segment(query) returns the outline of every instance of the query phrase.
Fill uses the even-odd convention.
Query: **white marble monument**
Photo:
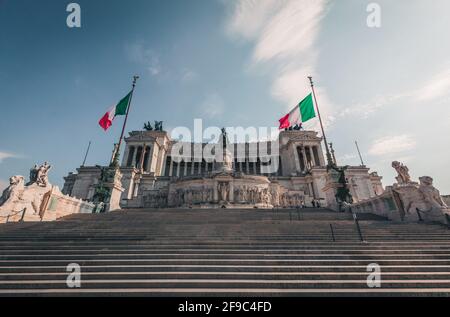
[[[328,173],[321,144],[323,139],[314,131],[292,130],[279,132],[279,154],[262,154],[261,148],[270,148],[270,142],[242,143],[228,143],[222,157],[212,160],[194,158],[195,148],[203,149],[211,144],[192,143],[187,145],[192,148],[192,157],[184,158],[180,160],[172,156],[172,149],[180,143],[170,138],[166,131],[133,131],[125,138],[126,146],[120,169],[122,190],[119,204],[121,208],[163,208],[167,207],[226,208],[293,208],[303,205],[312,206],[313,201],[323,207],[336,207],[335,197],[325,194]],[[355,201],[375,197],[383,192],[381,178],[376,172],[370,173],[366,166],[348,166],[344,174],[349,181],[350,191]],[[101,175],[101,167],[82,166],[65,178],[63,193],[85,200],[92,200]],[[275,164],[277,168],[273,170],[266,169],[267,161]],[[226,140],[226,136],[223,132],[221,140]]]

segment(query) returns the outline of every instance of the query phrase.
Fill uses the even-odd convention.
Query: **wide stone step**
[[[366,279],[345,279],[309,280],[305,279],[301,280],[259,279],[234,279],[145,279],[135,280],[131,279],[91,280],[82,280],[82,289],[88,289],[90,288],[107,290],[117,288],[195,288],[199,289],[206,288],[222,288],[231,289],[254,288],[298,289],[327,289],[331,288],[338,289],[352,288],[369,289]],[[443,288],[450,289],[450,279],[440,279],[424,280],[420,279],[400,280],[382,279],[382,289],[397,288],[395,289],[408,288]],[[0,281],[0,290],[23,289],[67,289],[68,287],[65,280],[23,280],[21,281]]]
[[[18,249],[0,250],[0,257],[11,257],[15,256],[20,257],[43,257],[88,256],[98,257],[103,256],[175,256],[193,256],[197,255],[204,256],[229,256],[234,255],[247,257],[264,256],[285,257],[304,256],[356,256],[360,255],[365,256],[383,256],[392,257],[396,256],[400,257],[407,256],[431,256],[435,255],[444,256],[450,256],[450,249],[394,249],[390,250],[366,249],[277,249],[247,249],[243,248],[233,249],[139,249],[119,249],[115,248],[89,249],[56,249],[41,249],[37,250],[29,249]]]
[[[255,265],[247,264],[238,265],[232,264],[194,264],[174,264],[154,265],[142,264],[126,265],[121,264],[107,265],[82,265],[82,272],[89,273],[120,272],[132,272],[136,273],[143,272],[205,272],[209,273],[224,272],[238,273],[239,272],[257,272],[269,274],[273,272],[280,273],[305,273],[324,272],[328,273],[357,272],[363,272],[367,275],[367,265],[342,264],[312,265],[275,265],[259,264]],[[0,274],[6,274],[13,273],[17,274],[26,273],[32,273],[36,274],[43,273],[61,273],[68,274],[66,270],[66,265],[55,265],[51,266],[33,265],[23,265],[19,266],[6,266],[0,267]],[[421,272],[450,272],[450,265],[415,265],[403,264],[401,265],[384,265],[380,266],[382,272],[400,273]]]
[[[370,255],[364,254],[267,254],[239,254],[233,253],[229,254],[221,253],[210,254],[204,253],[178,253],[174,254],[166,253],[144,254],[124,254],[108,253],[106,254],[52,254],[28,255],[24,254],[6,255],[0,255],[0,264],[9,262],[20,261],[40,262],[45,261],[83,261],[87,260],[98,261],[104,261],[108,260],[115,261],[142,261],[147,260],[152,261],[159,260],[163,261],[165,260],[172,261],[176,259],[183,261],[191,259],[208,260],[206,261],[217,260],[217,261],[224,260],[228,261],[239,259],[245,261],[253,260],[258,261],[265,261],[269,260],[278,261],[333,260],[341,261],[342,260],[403,260],[446,260],[450,259],[450,253],[440,254],[375,254]]]
[[[236,297],[240,296],[251,297],[258,297],[303,296],[320,296],[324,297],[337,296],[406,296],[410,297],[431,296],[443,296],[448,297],[450,293],[450,288],[436,288],[389,288],[391,289],[373,288],[368,289],[360,288],[343,288],[297,289],[293,288],[287,289],[265,288],[178,288],[126,288],[104,289],[33,289],[7,290],[0,290],[0,296],[53,296],[122,296],[142,296],[165,297],[204,297],[208,296],[215,297]]]
[[[337,213],[321,209],[295,210],[131,210],[91,215],[73,215],[52,223],[17,223],[0,225],[0,296],[91,295],[194,296],[298,296],[417,295],[448,296],[450,292],[450,232],[445,226],[394,222],[378,217],[360,217],[360,226],[365,242],[361,242],[356,226],[349,213]],[[66,268],[71,262],[81,265],[82,289],[68,289],[66,283],[67,274]],[[367,285],[367,264],[376,263],[381,266],[382,289],[370,289]],[[331,234],[330,223],[333,227],[335,242]]]
[[[199,258],[179,259],[163,259],[159,258],[155,259],[86,259],[76,258],[68,260],[60,259],[44,260],[0,260],[0,267],[21,266],[38,266],[67,265],[70,263],[77,263],[82,266],[89,265],[174,265],[180,264],[191,265],[221,265],[225,264],[238,266],[245,265],[270,265],[274,266],[283,265],[299,266],[304,265],[322,265],[339,264],[344,265],[348,264],[359,265],[367,265],[371,263],[376,263],[380,265],[450,265],[450,259],[384,259],[375,257],[371,259],[244,259],[240,258],[230,259],[203,259]]]
[[[354,272],[258,272],[251,271],[247,272],[226,272],[222,271],[212,272],[196,272],[186,271],[166,272],[162,271],[128,272],[123,272],[117,271],[115,272],[83,272],[82,276],[83,280],[114,279],[131,279],[135,280],[146,279],[200,279],[228,279],[232,278],[249,279],[276,279],[287,280],[304,279],[308,280],[339,279],[366,279],[368,275],[366,271]],[[0,281],[13,281],[56,280],[66,280],[68,272],[53,272],[23,273],[0,273]],[[383,277],[390,280],[429,279],[450,279],[450,272],[383,272]]]

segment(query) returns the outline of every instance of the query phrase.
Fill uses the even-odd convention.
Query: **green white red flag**
[[[287,114],[279,120],[280,125],[278,129],[283,129],[288,128],[307,121],[315,117],[316,115],[314,109],[312,94],[310,94],[306,97]]]
[[[115,105],[110,108],[101,118],[99,121],[99,125],[106,131],[112,124],[112,122],[116,116],[121,115],[126,115],[129,103],[130,97],[131,99],[132,92],[128,94]]]

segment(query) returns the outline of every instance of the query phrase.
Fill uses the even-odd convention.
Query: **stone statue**
[[[226,170],[232,170],[232,165],[233,161],[231,157],[231,153],[227,150],[225,148],[223,160],[224,168]]]
[[[51,168],[51,164],[50,166],[46,161],[43,165],[41,165],[37,171],[36,182],[37,185],[43,187],[47,187],[49,184],[48,177],[48,173]]]
[[[423,176],[419,178],[420,183],[419,190],[422,194],[426,203],[430,205],[433,208],[444,209],[448,208],[448,207],[443,200],[438,189],[436,189],[433,185],[433,178],[432,178],[428,176]]]
[[[218,185],[218,190],[220,197],[219,201],[223,201],[226,202],[228,201],[229,191],[229,187],[228,183],[222,182],[221,181]]]
[[[243,185],[245,186],[242,186],[242,191],[241,195],[242,199],[241,200],[246,203],[248,202],[248,195],[247,186]]]
[[[395,169],[398,174],[398,175],[396,178],[398,184],[406,184],[411,182],[411,178],[409,174],[409,171],[408,167],[397,161],[393,161],[392,163],[392,167]]]
[[[154,121],[155,131],[163,131],[163,121]]]
[[[110,168],[97,165],[96,167],[100,168],[100,174],[99,183],[96,185],[94,194],[93,199],[94,202],[101,202],[106,203],[111,195],[110,188],[106,187],[105,184],[106,183],[110,182],[112,177],[114,176],[114,173]]]
[[[149,120],[147,123],[144,123],[144,130],[149,131],[153,131],[153,128]]]
[[[30,178],[28,183],[25,185],[30,185],[36,182],[37,180],[38,173],[39,169],[39,167],[36,163],[33,168],[30,169],[30,174],[29,178]]]
[[[7,201],[13,201],[19,199],[20,196],[24,189],[24,177],[19,175],[15,176],[13,176],[9,179],[10,185],[4,190],[2,195],[0,198],[0,206],[4,205]]]

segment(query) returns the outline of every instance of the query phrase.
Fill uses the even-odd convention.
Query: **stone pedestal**
[[[105,211],[107,212],[120,209],[120,204],[122,193],[125,192],[121,182],[122,174],[119,169],[114,168],[110,168],[108,172],[108,177],[109,176],[107,181],[103,183],[104,187],[109,189],[110,196],[106,203],[106,207]]]
[[[414,207],[413,204],[423,209],[424,205],[421,203],[420,194],[418,190],[419,184],[415,182],[409,182],[411,183],[399,184],[395,184],[391,187],[394,194],[394,199],[397,196],[396,202],[399,206],[400,219],[403,221],[412,222],[416,222],[419,220],[419,216]]]
[[[439,199],[439,192],[432,185],[432,180],[429,176],[420,177],[420,185],[416,182],[411,182],[398,184],[394,184],[392,188],[393,192],[397,194],[399,198],[401,218],[403,221],[414,222],[418,221],[448,223],[446,214],[450,216],[450,210],[443,201]]]
[[[344,184],[340,183],[339,179],[340,179],[341,175],[339,172],[331,168],[327,173],[325,185],[322,189],[322,191],[325,195],[325,199],[326,201],[327,207],[335,211],[340,211],[340,206],[337,200],[336,196],[340,188],[344,188]]]

